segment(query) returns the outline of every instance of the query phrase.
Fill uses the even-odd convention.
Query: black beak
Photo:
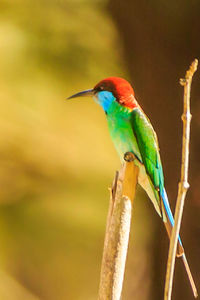
[[[89,96],[93,96],[95,92],[94,89],[87,89],[89,90],[85,90],[75,94],[67,98],[67,100],[70,99],[80,97]]]

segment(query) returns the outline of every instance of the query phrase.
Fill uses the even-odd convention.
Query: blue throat
[[[101,91],[96,94],[95,99],[103,108],[105,112],[107,112],[110,106],[116,99],[113,94],[112,92],[106,91]]]

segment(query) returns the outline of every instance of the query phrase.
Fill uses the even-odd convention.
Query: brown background
[[[151,119],[159,138],[167,189],[173,207],[177,193],[177,184],[180,176],[181,142],[182,127],[180,118],[182,111],[182,97],[183,89],[179,86],[178,81],[184,75],[187,68],[194,58],[199,58],[200,50],[200,42],[199,38],[200,28],[200,4],[196,1],[169,1],[165,2],[159,1],[148,2],[143,0],[139,1],[122,1],[110,0],[109,5],[109,11],[112,15],[120,34],[125,61],[135,87],[136,94],[145,111]],[[191,185],[186,201],[182,229],[186,251],[198,288],[200,276],[200,261],[199,257],[200,249],[200,192],[199,188],[200,176],[200,120],[200,74],[199,69],[195,76],[192,88],[191,110],[193,114],[190,151],[190,166],[189,181]],[[163,267],[163,246],[160,242],[163,231],[157,228],[154,238],[156,242],[151,254],[151,258],[154,262],[154,277],[152,281],[152,299],[161,299],[163,294],[163,281],[165,269]],[[174,299],[192,299],[190,287],[183,273],[183,268],[178,261],[175,279],[174,290]]]

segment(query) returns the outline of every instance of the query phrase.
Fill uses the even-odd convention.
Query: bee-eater
[[[69,99],[84,96],[92,96],[97,103],[101,105],[105,113],[107,120],[110,134],[121,160],[123,161],[125,153],[132,152],[136,158],[135,163],[139,168],[138,182],[146,192],[151,200],[157,212],[162,219],[166,228],[169,238],[174,224],[174,219],[169,204],[164,185],[164,176],[159,151],[157,136],[148,118],[143,111],[136,100],[133,89],[129,83],[124,79],[117,77],[109,77],[99,82],[94,88],[77,93],[68,98]],[[182,257],[190,282],[193,288],[195,286],[192,277],[186,258],[183,246],[179,236],[177,251],[177,256]],[[197,297],[197,292],[193,292]]]

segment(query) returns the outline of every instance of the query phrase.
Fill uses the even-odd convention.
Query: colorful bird
[[[73,95],[67,99],[83,96],[92,96],[97,103],[101,105],[106,115],[110,134],[121,160],[123,161],[125,153],[132,152],[136,158],[135,163],[139,168],[138,182],[146,192],[151,200],[157,212],[162,219],[166,228],[169,238],[174,224],[174,219],[169,204],[164,185],[164,179],[162,166],[159,151],[157,136],[147,116],[146,116],[136,100],[133,89],[129,83],[124,79],[117,77],[110,77],[101,81],[92,89],[86,90]],[[177,256],[181,257],[182,259],[195,296],[197,296],[197,292],[195,286],[186,258],[183,246],[179,236],[177,252]]]

